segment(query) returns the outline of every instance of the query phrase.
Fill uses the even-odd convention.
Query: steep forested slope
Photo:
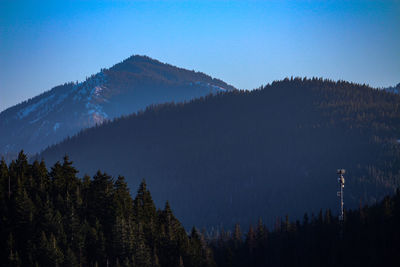
[[[67,153],[82,172],[92,174],[99,168],[114,175],[123,174],[133,186],[145,177],[155,196],[155,202],[160,204],[168,199],[174,207],[177,215],[185,226],[217,226],[222,224],[228,228],[238,221],[244,226],[260,216],[271,224],[275,217],[288,213],[294,216],[302,216],[303,212],[335,207],[337,202],[336,191],[336,168],[346,168],[345,207],[355,207],[361,203],[370,203],[395,190],[400,181],[400,96],[373,89],[369,87],[345,82],[333,82],[320,79],[286,79],[250,92],[235,91],[207,97],[184,104],[170,104],[149,108],[145,112],[127,117],[84,131],[76,136],[46,150],[38,156],[54,163]]]

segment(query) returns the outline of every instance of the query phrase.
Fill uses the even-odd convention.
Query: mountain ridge
[[[145,108],[149,105],[173,101],[177,102],[186,101],[198,97],[227,90],[236,90],[233,86],[200,72],[191,71],[180,68],[143,56],[134,55],[108,69],[103,69],[99,72],[87,78],[84,82],[76,83],[67,83],[53,88],[39,95],[5,110],[0,113],[0,126],[3,130],[0,134],[0,154],[15,153],[22,149],[31,154],[36,153],[48,146],[61,141],[68,136],[74,135],[82,129],[94,126],[110,119],[136,112]]]
[[[97,127],[84,130],[78,135],[46,150],[36,157],[54,163],[67,153],[83,173],[94,174],[98,166],[111,175],[124,175],[132,185],[145,177],[159,203],[169,200],[188,229],[195,221],[199,227],[232,226],[236,221],[246,226],[247,220],[255,221],[261,210],[269,222],[285,211],[299,219],[303,212],[336,207],[336,168],[345,168],[348,172],[346,183],[346,207],[357,207],[361,198],[364,203],[372,203],[384,195],[393,192],[400,182],[400,96],[361,85],[341,81],[336,82],[319,79],[285,79],[251,91],[234,91],[208,96],[182,104],[164,104],[151,107],[143,112],[114,120]]]

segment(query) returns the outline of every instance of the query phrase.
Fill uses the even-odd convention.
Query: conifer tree
[[[250,225],[246,238],[246,245],[248,249],[248,251],[250,255],[254,253],[256,248],[256,235],[253,226]]]
[[[143,180],[140,185],[133,203],[133,215],[135,219],[136,224],[142,226],[144,236],[149,247],[152,248],[154,245],[156,230],[157,218],[157,214],[155,205],[153,201],[150,193],[147,189],[145,180]]]
[[[242,233],[240,228],[240,224],[238,223],[236,223],[234,229],[233,236],[234,244],[235,248],[239,248],[237,247],[241,246],[242,242]]]
[[[113,193],[114,205],[115,203],[116,209],[115,207],[116,216],[122,216],[127,220],[131,219],[133,207],[133,202],[126,182],[124,177],[122,176],[118,176],[117,180],[115,182],[115,186],[114,184],[115,189]]]
[[[142,224],[140,222],[138,225],[138,230],[136,235],[135,244],[135,250],[134,257],[136,266],[140,266],[149,267],[151,266],[151,259],[150,248],[147,246]]]

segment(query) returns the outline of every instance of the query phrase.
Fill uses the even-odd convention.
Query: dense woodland
[[[305,214],[302,221],[291,222],[287,216],[282,220],[277,220],[273,231],[269,231],[261,220],[247,231],[243,237],[239,224],[230,232],[223,232],[216,238],[211,241],[217,266],[399,266],[400,236],[400,189],[395,195],[385,197],[382,201],[371,206],[365,206],[355,210],[350,210],[345,213],[345,221],[341,223],[335,215],[334,217],[329,209],[324,212],[309,215]]]
[[[81,179],[77,177],[77,171],[66,156],[62,163],[58,162],[48,171],[43,161],[29,164],[25,155],[21,152],[16,160],[7,165],[3,159],[0,163],[0,245],[0,260],[3,266],[398,266],[398,252],[400,248],[400,191],[377,204],[361,207],[357,210],[345,212],[345,220],[342,225],[329,209],[324,213],[305,215],[303,221],[290,222],[288,215],[283,220],[279,219],[271,232],[260,219],[256,226],[251,226],[246,233],[242,232],[240,225],[236,224],[232,231],[222,231],[212,234],[204,232],[200,233],[193,227],[189,235],[173,214],[167,201],[163,210],[157,210],[145,182],[141,183],[133,200],[123,176],[115,179],[99,170],[93,178],[85,176]]]
[[[16,160],[7,166],[4,160],[0,162],[0,241],[1,245],[0,254],[1,266],[214,266],[212,252],[195,228],[188,235],[173,213],[167,201],[163,210],[157,210],[144,180],[140,185],[135,198],[132,199],[124,178],[120,176],[116,179],[104,173],[98,172],[92,179],[86,175],[83,179],[76,178],[77,171],[66,156],[62,163],[56,163],[48,173],[44,161],[28,164],[26,156],[21,152]]]
[[[331,208],[336,215],[336,168],[347,169],[345,202],[346,208],[357,208],[359,203],[372,204],[389,194],[394,194],[400,182],[400,96],[363,85],[340,81],[295,78],[274,82],[253,91],[234,91],[206,97],[183,104],[165,104],[151,107],[144,111],[84,131],[79,134],[45,150],[36,158],[53,164],[67,153],[80,171],[93,175],[99,167],[114,176],[124,174],[129,185],[136,186],[144,176],[152,191],[156,205],[161,206],[168,199],[187,230],[193,225],[208,228],[233,227],[236,221],[246,228],[261,215],[268,226],[274,225],[275,218],[289,213],[294,219],[301,219],[305,211],[317,213],[321,208]]]

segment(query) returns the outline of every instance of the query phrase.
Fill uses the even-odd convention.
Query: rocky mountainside
[[[132,56],[124,61],[87,78],[83,83],[68,83],[56,87],[42,94],[10,108],[0,113],[0,155],[12,155],[23,149],[30,154],[38,152],[50,145],[60,142],[66,137],[74,135],[84,128],[88,128],[123,115],[127,115],[143,109],[150,105],[166,102],[180,102],[214,93],[236,89],[220,80],[214,79],[204,74],[175,67],[144,56]]]

